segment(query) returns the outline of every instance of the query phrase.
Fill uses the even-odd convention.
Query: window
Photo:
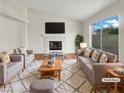
[[[92,35],[92,47],[102,49],[102,50],[114,53],[118,55],[118,36],[119,28],[118,30],[119,24],[119,16],[113,16],[113,17],[106,19],[92,25],[93,26]]]

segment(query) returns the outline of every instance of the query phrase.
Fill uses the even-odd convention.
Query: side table
[[[120,79],[124,79],[124,74],[120,74],[116,72],[116,70],[117,68],[112,68],[112,69],[109,69],[107,70],[109,77],[113,77],[113,78],[120,78]],[[118,91],[118,87],[123,87],[124,88],[124,84],[123,85],[121,84],[121,85],[118,85],[118,82],[114,82],[114,90],[113,90],[114,92],[111,93],[119,93],[117,92]],[[124,93],[124,89],[123,89],[123,93]],[[110,87],[109,85],[108,87]],[[119,67],[118,67],[119,68]],[[124,68],[123,69],[124,69]]]

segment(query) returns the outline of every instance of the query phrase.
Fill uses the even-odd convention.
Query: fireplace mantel
[[[44,37],[65,37],[65,34],[43,34]]]

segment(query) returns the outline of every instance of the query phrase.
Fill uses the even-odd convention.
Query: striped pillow
[[[108,59],[108,58],[106,54],[102,54],[102,56],[100,58],[99,63],[107,63]]]
[[[100,52],[98,52],[95,50],[92,55],[91,57],[93,61],[94,60],[96,62],[98,62],[100,54]]]
[[[86,48],[84,52],[84,56],[89,57],[90,57],[91,51],[91,49],[87,48]]]

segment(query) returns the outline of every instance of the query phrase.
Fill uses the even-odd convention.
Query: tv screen
[[[46,22],[45,25],[45,33],[48,34],[61,34],[65,33],[65,23],[63,22]]]

